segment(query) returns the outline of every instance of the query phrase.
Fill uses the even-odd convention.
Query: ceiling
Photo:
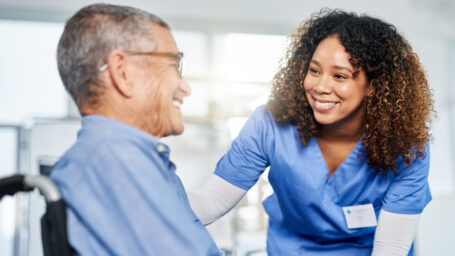
[[[216,31],[241,31],[286,34],[302,20],[324,7],[337,8],[369,14],[386,20],[404,30],[420,30],[424,29],[433,30],[441,30],[445,33],[453,33],[452,25],[455,12],[455,4],[450,0],[384,0],[380,1],[346,0],[342,1],[332,0],[321,0],[317,1],[301,0],[193,0],[131,0],[127,2],[118,0],[107,0],[108,3],[133,6],[146,10],[163,18],[175,28],[182,29],[192,29]],[[0,0],[0,19],[51,21],[63,22],[81,7],[99,1],[87,0],[69,0],[65,1],[57,0]]]

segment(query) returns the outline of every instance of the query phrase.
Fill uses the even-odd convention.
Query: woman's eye
[[[309,69],[310,73],[314,74],[318,74],[318,71],[316,69],[310,68]]]
[[[347,77],[343,75],[339,74],[335,74],[335,78],[338,79],[347,79]]]

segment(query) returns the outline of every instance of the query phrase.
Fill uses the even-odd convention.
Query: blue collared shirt
[[[169,159],[169,147],[159,142],[157,138],[123,123],[101,116],[91,115],[83,118],[77,141],[56,164],[50,176],[60,190],[67,205],[69,242],[79,255],[221,255],[209,234],[190,208],[186,194],[179,178],[175,173],[175,166]]]
[[[431,198],[427,180],[429,168],[429,147],[426,148],[426,157],[415,159],[411,165],[407,166],[399,159],[396,176],[389,172],[387,176],[379,175],[369,165],[360,140],[350,154],[332,175],[328,177],[329,172],[315,137],[303,146],[296,127],[288,123],[276,123],[271,114],[261,106],[253,113],[233,143],[227,154],[218,162],[215,174],[240,188],[247,190],[254,185],[266,167],[270,166],[269,180],[274,192],[264,203],[264,207],[269,216],[267,247],[269,255],[322,255],[326,256],[345,255],[371,255],[374,237],[375,227],[348,229],[342,207],[366,204],[372,204],[377,218],[381,208],[392,213],[410,214],[420,214]],[[409,255],[413,255],[412,248]]]

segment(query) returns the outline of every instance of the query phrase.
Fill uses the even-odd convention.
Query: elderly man
[[[162,137],[180,134],[184,130],[180,109],[183,99],[191,93],[190,87],[181,76],[181,59],[183,55],[178,49],[167,24],[159,18],[147,12],[133,8],[102,4],[95,4],[81,9],[67,22],[58,46],[58,68],[65,87],[76,103],[82,116],[82,127],[78,134],[77,141],[56,164],[51,177],[60,190],[68,206],[68,225],[69,243],[79,255],[219,255],[219,251],[206,230],[191,210],[183,187],[175,172],[175,166],[169,159],[169,148],[158,140]]]

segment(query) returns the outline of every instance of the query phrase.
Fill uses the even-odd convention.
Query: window
[[[56,51],[59,38],[63,28],[61,23],[29,22],[10,21],[0,20],[0,33],[2,36],[0,40],[0,86],[2,93],[0,96],[0,122],[18,123],[31,116],[45,116],[49,117],[64,116],[67,111],[67,98],[58,73],[56,59]]]

